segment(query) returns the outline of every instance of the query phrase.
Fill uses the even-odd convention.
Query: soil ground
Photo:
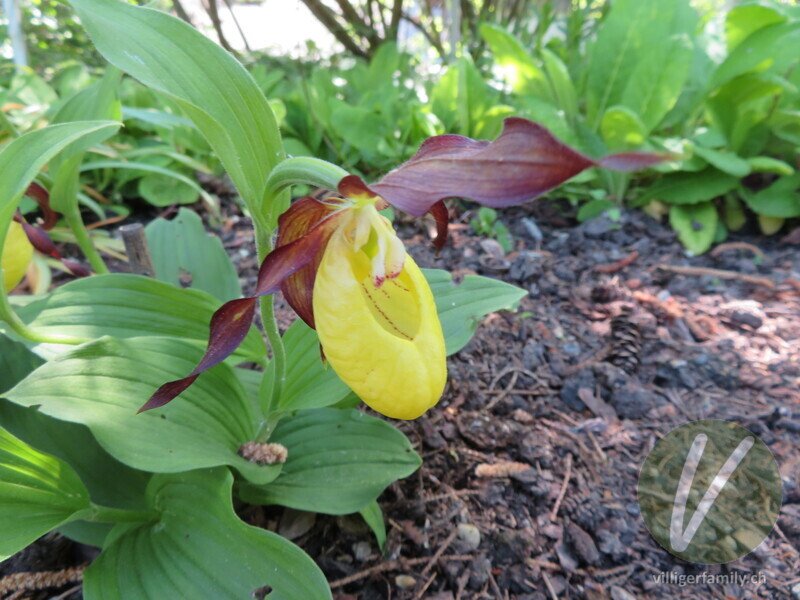
[[[379,498],[387,523],[388,540],[382,556],[361,517],[331,517],[273,508],[250,507],[241,513],[249,522],[277,530],[306,550],[327,574],[337,600],[485,599],[510,600],[681,598],[800,598],[800,279],[799,230],[782,238],[743,233],[701,257],[687,257],[671,230],[639,212],[625,212],[617,223],[603,217],[577,225],[569,208],[549,201],[501,212],[514,238],[514,250],[506,255],[495,242],[476,235],[469,224],[470,211],[454,207],[449,244],[437,259],[430,243],[431,222],[401,220],[397,226],[419,266],[448,269],[457,279],[471,272],[498,278],[530,291],[517,312],[488,315],[469,345],[449,359],[449,385],[441,402],[422,419],[397,423],[425,460],[418,473],[389,487]],[[776,529],[753,553],[728,565],[702,566],[678,560],[656,544],[639,515],[636,487],[640,466],[658,439],[681,423],[708,418],[731,420],[755,432],[774,452],[784,481],[783,505]],[[246,221],[233,213],[224,223],[220,234],[240,268],[246,290],[251,287],[257,273]],[[18,557],[16,570],[64,567],[86,558],[79,547],[56,552],[53,540]],[[735,572],[758,579],[743,585],[714,583],[683,586],[656,582],[660,574],[717,575]],[[292,314],[280,300],[282,325],[290,324]],[[44,594],[37,598],[78,598],[78,589],[71,595]]]

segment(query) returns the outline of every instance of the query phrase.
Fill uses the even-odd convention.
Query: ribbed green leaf
[[[44,334],[60,334],[89,339],[105,336],[127,338],[151,335],[183,338],[204,345],[208,342],[210,318],[219,305],[219,301],[207,293],[198,290],[180,289],[163,282],[136,275],[110,274],[72,281],[58,288],[46,297],[21,307],[18,312],[23,321]],[[262,363],[266,355],[266,346],[259,332],[253,328],[237,352],[240,357]]]
[[[714,168],[708,168],[698,172],[682,172],[666,175],[653,185],[636,200],[637,205],[641,205],[652,199],[656,199],[671,204],[687,205],[707,201],[727,193],[739,185],[739,178],[722,172]]]
[[[150,222],[145,229],[146,234],[156,272],[156,278],[180,287],[181,274],[191,275],[191,288],[205,291],[223,302],[241,297],[241,288],[236,270],[233,265],[219,238],[207,233],[199,216],[189,209],[181,208],[176,217],[170,221],[160,218]]]
[[[687,249],[697,255],[701,254],[710,248],[716,235],[719,219],[716,207],[710,202],[702,202],[697,204],[685,205],[671,205],[669,215],[671,227],[678,233],[679,239]]]
[[[0,428],[0,561],[20,550],[39,537],[69,520],[75,513],[89,507],[88,492],[69,465],[53,457],[40,452],[17,439],[4,429]]]
[[[193,369],[202,355],[202,349],[188,342],[167,338],[148,337],[123,340],[104,338],[75,348],[39,368],[5,395],[8,400],[23,406],[40,406],[41,412],[57,419],[87,425],[102,447],[119,461],[139,470],[166,473],[222,465],[234,466],[247,478],[260,483],[272,480],[280,470],[279,466],[259,467],[236,454],[242,444],[253,439],[258,420],[251,402],[230,368],[222,364],[207,372],[175,401],[160,409],[137,414],[138,410],[163,382],[182,378]]]
[[[361,510],[377,497],[390,483],[411,474],[419,467],[421,460],[403,434],[388,423],[359,411],[324,408],[301,412],[279,423],[270,440],[284,445],[288,450],[288,458],[279,477],[271,483],[264,485],[242,484],[239,489],[240,495],[245,501],[261,504],[278,504],[297,509],[330,514],[348,514]]]
[[[200,599],[253,600],[255,591],[266,586],[274,590],[269,596],[270,600],[328,600],[332,596],[323,574],[310,558],[292,543],[269,531],[247,525],[235,515],[231,501],[232,475],[225,469],[209,469],[167,476],[156,475],[148,488],[149,502],[162,514],[157,522],[137,525],[120,524],[112,531],[107,545],[85,573],[84,592],[86,600],[138,600],[191,598]]]
[[[453,285],[451,275],[446,271],[435,269],[423,269],[424,274],[433,292],[446,343],[447,355],[455,354],[468,343],[485,315],[500,310],[512,310],[516,308],[521,298],[528,294],[525,290],[498,280],[480,276],[467,275],[459,286]]]
[[[273,225],[288,201],[288,196],[279,202],[280,206],[263,206],[264,186],[270,171],[284,156],[278,129],[272,110],[254,80],[232,56],[186,23],[165,13],[115,0],[70,0],[99,52],[111,62],[145,84],[174,98],[207,139],[221,160],[255,218],[264,218],[266,223]]]
[[[330,406],[339,402],[351,392],[331,368],[324,365],[321,359],[319,340],[315,331],[311,329],[301,320],[297,320],[287,331],[283,337],[287,355],[287,372],[286,381],[278,409],[290,411]],[[268,369],[268,377],[272,377],[272,370]]]
[[[746,192],[743,197],[748,206],[758,215],[776,218],[791,218],[800,216],[800,172],[793,175],[779,178],[765,189],[752,193]]]
[[[0,394],[14,386],[32,371],[45,361],[33,353],[24,345],[11,339],[0,333]]]

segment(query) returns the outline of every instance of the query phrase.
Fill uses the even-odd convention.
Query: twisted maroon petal
[[[14,220],[22,225],[24,231],[30,243],[37,251],[60,261],[71,273],[77,277],[87,277],[91,272],[83,266],[74,261],[63,258],[58,249],[49,236],[45,231],[29,224],[18,214],[14,216]]]
[[[315,328],[312,299],[316,273],[322,258],[323,253],[333,229],[326,228],[320,241],[321,247],[307,264],[288,276],[280,286],[286,300],[301,319],[312,328]],[[298,199],[280,218],[279,221],[277,247],[281,248],[304,236],[325,219],[338,207],[309,197]]]
[[[43,214],[44,220],[42,227],[46,232],[54,227],[58,219],[58,213],[53,210],[50,206],[50,200],[49,193],[44,187],[33,181],[28,187],[24,195],[36,201]]]
[[[429,138],[409,161],[395,169],[368,188],[394,206],[416,216],[421,216],[439,201],[454,197],[466,198],[487,206],[498,208],[524,203],[556,187],[589,167],[598,166],[619,170],[634,170],[665,160],[665,156],[631,153],[608,156],[596,162],[559,141],[544,127],[526,119],[513,117],[505,119],[502,134],[494,142],[478,141],[455,135],[446,135]]]

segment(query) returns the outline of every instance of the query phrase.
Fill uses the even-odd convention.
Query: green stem
[[[70,202],[69,206],[63,214],[66,222],[75,236],[77,243],[88,260],[93,270],[98,274],[108,274],[109,270],[100,255],[97,251],[83,222],[80,212],[79,206],[77,202]]]
[[[263,325],[272,353],[271,361],[273,377],[271,383],[266,381],[266,374],[259,389],[259,404],[265,420],[259,430],[256,441],[264,443],[271,432],[271,428],[265,428],[264,424],[269,422],[271,408],[278,405],[286,374],[286,352],[276,319],[274,308],[274,294],[260,298],[260,307]],[[255,238],[259,262],[262,262],[269,252],[273,250],[272,232],[259,221],[254,218]]]
[[[154,510],[141,510],[123,509],[101,506],[92,503],[91,507],[81,516],[83,520],[94,522],[108,523],[131,522],[150,522],[159,519],[159,513]]]
[[[0,320],[8,324],[11,329],[22,337],[36,343],[54,343],[61,344],[78,345],[89,341],[88,339],[57,335],[46,335],[29,328],[16,314],[10,304],[7,294],[4,292],[0,294]],[[0,284],[2,283],[4,272],[0,267]]]
[[[336,191],[339,181],[349,173],[338,166],[320,159],[307,157],[296,157],[284,160],[273,169],[268,178],[266,187],[268,195],[274,195],[294,184],[307,184]]]
[[[263,325],[272,352],[271,363],[272,376],[271,383],[264,379],[259,391],[259,402],[264,418],[259,428],[256,438],[257,442],[265,443],[281,416],[278,410],[286,378],[286,352],[275,316],[274,305],[274,296],[261,297],[260,306]],[[349,174],[336,165],[315,158],[299,157],[284,160],[271,171],[265,186],[265,206],[271,206],[275,204],[279,195],[294,184],[308,184],[332,190],[336,190],[341,179]],[[253,215],[256,243],[259,261],[263,261],[267,254],[273,249],[272,232],[261,215]]]

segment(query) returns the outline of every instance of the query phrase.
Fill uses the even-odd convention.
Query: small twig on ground
[[[67,590],[61,594],[53,597],[49,600],[63,600],[68,597],[74,593],[79,591],[82,587],[82,583]]]
[[[555,521],[562,502],[563,502],[572,473],[572,454],[567,454],[565,474],[559,493],[550,515],[550,520]]]
[[[658,268],[664,270],[684,275],[711,276],[723,279],[738,279],[745,282],[766,287],[770,289],[776,289],[776,284],[771,280],[764,277],[753,276],[725,270],[711,268],[686,266],[658,265]]]
[[[553,600],[558,600],[558,597],[551,583],[549,578],[545,572],[542,572],[542,577],[552,599]]]
[[[476,476],[481,477],[495,477],[499,478],[508,477],[514,474],[530,470],[532,468],[529,464],[511,461],[502,461],[502,462],[491,464],[481,464],[476,467],[475,472]]]
[[[519,372],[514,367],[505,370],[497,376],[490,386],[490,391],[495,391],[494,388],[497,382],[505,375],[510,372],[512,372],[512,376],[506,388],[485,406],[485,411],[488,412],[501,401],[507,397],[510,391],[515,385],[519,375]]]
[[[712,250],[709,254],[713,257],[717,257],[724,252],[730,250],[748,250],[763,260],[767,259],[765,253],[759,248],[754,245],[744,242],[730,242],[721,244]]]
[[[430,559],[428,563],[421,572],[421,576],[426,576],[429,571],[449,547],[456,537],[458,533],[458,529],[456,527],[448,536]]]
[[[430,560],[430,557],[419,557],[419,558],[403,560],[394,560],[380,563],[362,571],[334,581],[329,584],[331,588],[341,587],[368,577],[372,575],[388,571],[399,570],[425,563]],[[467,561],[475,558],[471,555],[444,555],[439,557],[439,560],[452,561]]]
[[[498,600],[503,600],[503,595],[491,571],[489,571],[489,579],[490,585],[497,599]]]
[[[604,274],[610,274],[615,273],[630,265],[637,259],[639,255],[638,251],[632,251],[629,255],[614,263],[602,265],[596,265],[593,271]]]
[[[433,572],[420,589],[415,596],[415,600],[421,600],[424,594],[437,576],[437,573]]]

